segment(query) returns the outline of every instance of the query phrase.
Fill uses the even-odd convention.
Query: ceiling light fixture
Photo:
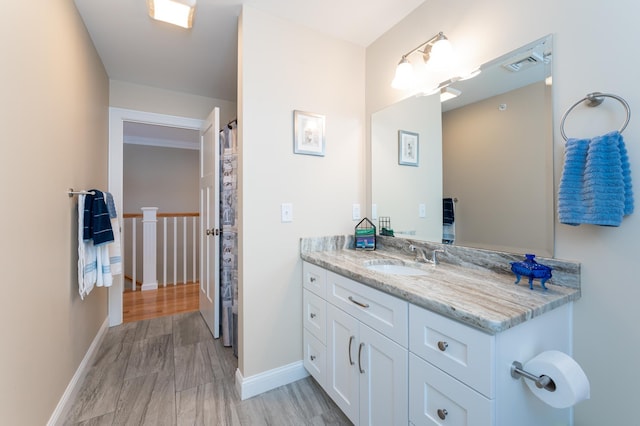
[[[430,67],[440,69],[447,67],[451,62],[453,51],[451,44],[443,32],[439,33],[402,56],[396,70],[395,76],[392,83],[392,87],[397,89],[404,90],[412,87],[415,83],[416,79],[413,73],[413,68],[407,58],[414,53],[418,52],[422,53],[425,63]]]
[[[191,28],[192,26],[194,12],[195,10],[196,0],[147,0],[149,15],[153,19],[165,22],[185,28]]]

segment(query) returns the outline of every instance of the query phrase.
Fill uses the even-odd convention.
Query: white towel
[[[444,224],[443,227],[443,233],[442,242],[445,244],[454,244],[455,240],[455,222],[451,224]]]
[[[122,274],[121,242],[120,237],[120,227],[119,222],[117,218],[112,218],[111,223],[114,236],[114,241],[108,245],[109,253],[109,260],[111,268],[111,274],[114,276]]]
[[[97,255],[97,277],[96,286],[101,287],[109,287],[113,284],[113,279],[110,266],[109,257],[109,247],[111,243],[107,244],[102,244],[96,247]]]
[[[83,241],[83,239],[85,195],[81,194],[78,197],[78,278],[79,292],[81,299],[88,295],[95,285],[97,277],[97,253],[92,240]]]

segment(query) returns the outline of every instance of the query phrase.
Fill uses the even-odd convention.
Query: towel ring
[[[624,107],[626,111],[626,119],[619,131],[621,133],[625,130],[630,120],[630,107],[626,100],[619,96],[614,94],[595,92],[588,94],[568,108],[562,117],[560,126],[561,134],[566,142],[568,139],[564,129],[565,121],[570,112],[583,101],[588,107],[594,107],[600,105],[604,101],[604,97],[609,97],[618,100]]]

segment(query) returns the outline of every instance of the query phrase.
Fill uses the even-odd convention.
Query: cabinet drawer
[[[309,290],[322,298],[326,298],[326,277],[327,271],[321,267],[311,264],[307,262],[303,262],[303,287]]]
[[[406,348],[408,344],[408,303],[395,297],[349,279],[327,270],[327,301],[333,304],[402,346]]]
[[[486,426],[494,424],[494,401],[487,398],[458,381],[422,359],[410,353],[409,358],[409,412],[410,422],[416,426],[429,425],[468,426]]]
[[[493,399],[495,394],[494,373],[494,354],[495,342],[494,337],[417,306],[411,305],[409,311],[409,347],[410,351],[483,394],[489,398]]]
[[[305,329],[316,337],[322,344],[326,344],[326,301],[305,289],[303,291],[303,314],[304,316],[303,325]]]
[[[326,382],[326,347],[307,330],[305,329],[303,333],[303,339],[304,353],[303,364],[306,369],[314,378],[322,388],[325,388]]]

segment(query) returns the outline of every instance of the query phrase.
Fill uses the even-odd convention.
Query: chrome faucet
[[[428,258],[426,249],[412,245],[410,245],[409,248],[412,251],[416,252],[416,261],[419,262],[429,263],[435,265],[439,263],[437,256],[437,253],[445,253],[445,250],[441,249],[437,249],[433,250],[432,255],[432,259]]]

